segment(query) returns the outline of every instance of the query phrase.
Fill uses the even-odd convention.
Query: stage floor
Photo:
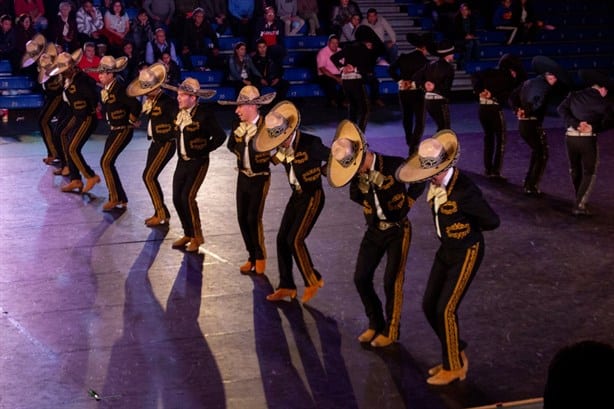
[[[275,236],[290,189],[281,167],[274,168],[264,219],[269,266],[265,276],[240,275],[238,268],[246,258],[235,215],[235,159],[225,147],[213,152],[208,175],[198,195],[206,242],[197,256],[171,249],[171,242],[182,234],[170,197],[175,158],[160,177],[172,215],[169,229],[148,229],[142,222],[153,210],[141,178],[148,142],[140,129],[117,163],[130,200],[127,212],[110,214],[100,211],[108,193],[103,182],[87,196],[60,192],[63,180],[41,161],[45,151],[33,115],[0,127],[0,408],[280,408],[460,408],[541,397],[549,361],[560,347],[586,338],[614,343],[614,244],[613,133],[600,136],[601,162],[590,205],[594,216],[579,218],[571,216],[573,190],[569,176],[561,119],[546,118],[551,157],[541,186],[543,198],[527,198],[520,192],[530,153],[517,134],[517,122],[507,112],[509,133],[504,169],[508,184],[496,184],[482,176],[482,142],[476,104],[464,103],[451,105],[453,129],[458,133],[462,151],[458,166],[471,174],[503,221],[499,229],[485,234],[486,254],[480,270],[459,310],[461,335],[469,344],[470,369],[467,380],[444,387],[428,387],[426,369],[440,361],[440,347],[421,310],[421,299],[437,244],[430,214],[423,196],[410,212],[413,234],[406,274],[400,343],[381,350],[361,346],[356,338],[368,325],[352,277],[358,248],[365,226],[360,206],[350,201],[347,187],[335,190],[326,185],[326,205],[307,242],[313,259],[326,284],[308,306],[295,302],[270,303],[264,299],[278,283]],[[388,108],[374,111],[366,133],[371,150],[403,156],[406,151],[398,107],[393,99]],[[324,110],[317,101],[301,102],[304,130],[318,135],[329,144],[344,113]],[[84,148],[87,161],[100,173],[99,161],[105,139],[103,126]],[[222,126],[229,128],[232,111],[219,107]],[[433,135],[433,124],[429,119],[426,135]],[[375,277],[380,288],[383,264]]]

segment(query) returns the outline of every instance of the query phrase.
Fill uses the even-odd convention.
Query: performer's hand
[[[427,92],[431,92],[435,89],[435,85],[434,83],[430,81],[426,81],[424,85],[424,87]]]
[[[581,121],[577,129],[578,129],[579,132],[586,133],[591,133],[592,131],[592,125],[585,121]]]
[[[492,95],[491,94],[489,90],[485,89],[478,95],[481,97],[486,99],[490,99]]]
[[[520,119],[525,118],[525,112],[524,110],[519,108],[516,112],[517,118]]]

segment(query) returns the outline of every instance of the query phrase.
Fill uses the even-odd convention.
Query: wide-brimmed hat
[[[578,76],[585,86],[591,86],[596,85],[607,88],[609,91],[614,89],[614,78],[608,75],[608,72],[604,70],[594,69],[579,69],[578,72]]]
[[[406,162],[397,169],[396,176],[398,180],[407,183],[416,183],[424,181],[448,169],[456,163],[460,154],[460,148],[455,132],[449,129],[445,129],[438,132],[431,138],[426,139],[421,142],[417,152],[410,157]]]
[[[163,63],[159,62],[151,65],[140,70],[138,77],[133,80],[126,88],[126,92],[128,96],[137,97],[147,94],[157,89],[166,81],[167,71],[166,67]]]
[[[216,95],[216,91],[210,90],[200,89],[200,83],[194,78],[188,76],[179,86],[175,86],[165,83],[162,84],[162,87],[179,93],[180,92],[204,98],[205,99],[210,99]]]
[[[440,57],[444,57],[455,53],[455,47],[453,42],[449,40],[445,39],[436,44],[434,47],[432,54],[436,55]]]
[[[221,105],[264,105],[268,104],[274,100],[276,93],[274,92],[261,95],[258,89],[251,85],[245,85],[240,91],[237,97],[236,101],[232,101],[220,100],[217,102]]]
[[[533,70],[539,74],[544,74],[549,73],[555,76],[557,80],[567,85],[571,85],[571,78],[568,72],[561,67],[557,62],[550,58],[542,55],[534,56],[531,63]]]
[[[260,152],[269,151],[279,146],[296,131],[300,123],[300,115],[295,105],[291,101],[284,100],[275,105],[265,117],[264,121],[266,125],[256,134],[255,145],[255,149]]]
[[[54,45],[55,44],[51,43],[47,45],[45,52],[38,58],[38,82],[41,84],[45,83],[49,78],[48,72],[50,68],[53,64],[57,55],[57,50]]]
[[[86,72],[107,73],[115,73],[123,71],[126,67],[128,63],[128,59],[125,55],[117,58],[109,55],[104,55],[100,60],[98,67],[85,69]]]
[[[46,41],[45,37],[41,33],[37,33],[26,43],[25,48],[25,53],[22,59],[21,67],[28,67],[37,61],[37,60],[44,51],[45,49]]]
[[[366,144],[364,135],[357,125],[348,120],[343,120],[338,126],[331,146],[331,150],[327,166],[328,170],[327,174],[329,183],[332,187],[341,187],[347,184],[354,176],[362,164],[366,150]]]
[[[527,76],[522,60],[518,56],[508,53],[506,53],[500,57],[498,62],[497,67],[502,70],[512,70],[516,72],[516,81],[521,82],[525,80]]]
[[[406,35],[407,42],[413,46],[417,48],[422,48],[432,44],[432,35],[429,33],[425,33],[421,34],[409,32]]]
[[[54,64],[50,68],[47,75],[51,76],[59,74],[65,71],[71,67],[79,63],[82,57],[83,53],[82,49],[78,49],[71,54],[67,52],[63,52],[58,55],[55,59]]]

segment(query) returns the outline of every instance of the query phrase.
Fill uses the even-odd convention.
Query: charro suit
[[[67,107],[62,98],[63,85],[61,80],[61,76],[56,75],[51,77],[42,85],[45,101],[39,116],[39,126],[47,151],[47,156],[55,158],[59,160],[62,166],[67,164],[66,156],[61,142],[60,131],[66,123],[67,119]],[[52,123],[54,116],[56,120],[55,126]]]

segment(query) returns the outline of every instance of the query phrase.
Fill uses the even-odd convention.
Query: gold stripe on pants
[[[172,143],[164,143],[161,149],[157,153],[150,165],[145,171],[144,178],[144,182],[152,200],[157,217],[164,218],[170,217],[170,214],[166,214],[162,193],[159,189],[159,184],[156,179],[156,175],[160,173],[162,168],[166,165],[166,160],[170,150],[175,150],[175,145]]]
[[[91,116],[85,116],[79,123],[77,117],[72,117],[71,124],[74,119],[77,128],[69,144],[69,157],[82,175],[87,178],[92,178],[95,174],[87,171],[85,163],[82,161],[80,152],[77,151],[83,139],[90,136],[89,132],[93,120]]]
[[[207,161],[206,165],[201,166],[195,179],[190,189],[188,199],[190,216],[192,221],[194,238],[198,238],[203,239],[203,236],[199,212],[198,205],[196,201],[196,196],[200,187],[204,181],[205,177],[207,173],[209,163]]]
[[[400,320],[401,316],[403,300],[403,289],[405,273],[405,269],[411,240],[411,226],[408,220],[403,226],[403,239],[401,251],[402,256],[398,264],[398,268],[394,285],[394,304],[392,314],[389,320],[390,324],[389,326],[388,337],[396,341],[399,337]]]
[[[120,130],[115,136],[113,141],[107,150],[103,154],[101,161],[101,166],[107,186],[109,194],[109,201],[119,201],[119,196],[116,181],[113,173],[111,167],[112,166],[111,162],[116,159],[120,152],[119,151],[125,147],[126,138],[131,134],[132,128],[127,127]],[[115,131],[111,131],[112,135]]]
[[[40,120],[41,133],[50,152],[52,157],[59,159],[59,154],[53,142],[53,134],[51,128],[49,124],[51,121],[53,115],[57,110],[62,100],[62,96],[57,96],[52,99],[46,107],[46,108],[42,113]]]
[[[309,231],[313,226],[315,217],[318,215],[318,211],[322,198],[322,190],[317,190],[314,195],[310,198],[308,206],[294,239],[293,248],[294,246],[294,252],[299,269],[303,275],[305,280],[310,286],[317,285],[318,279],[314,271],[305,243],[305,239]]]

